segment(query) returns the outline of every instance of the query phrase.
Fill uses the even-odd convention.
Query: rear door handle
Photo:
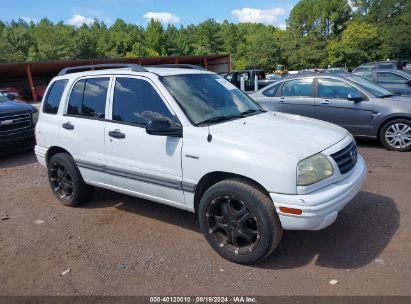
[[[109,136],[112,137],[121,139],[125,138],[125,134],[123,133],[118,129],[117,129],[113,131],[109,131]]]
[[[325,105],[333,103],[332,102],[328,100],[323,100],[318,103]]]
[[[74,129],[74,125],[73,125],[69,122],[65,122],[67,123],[63,123],[62,126],[64,128],[68,130],[72,130]]]

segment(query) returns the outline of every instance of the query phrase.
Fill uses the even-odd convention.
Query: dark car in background
[[[398,94],[404,95],[407,94],[411,95],[411,74],[406,72],[402,70],[396,70],[394,69],[390,70],[377,70],[363,71],[355,72],[354,74],[358,75],[365,78]]]
[[[33,148],[35,144],[34,127],[38,119],[38,111],[34,106],[24,103],[12,101],[4,94],[0,92],[0,155],[20,151],[27,150]]]
[[[373,139],[379,139],[387,149],[399,151],[406,151],[411,149],[411,97],[397,96],[390,91],[359,76],[347,73],[347,74],[334,75],[318,74],[314,75],[289,77],[277,82],[249,95],[267,110],[302,115],[330,122],[344,127],[355,136]]]

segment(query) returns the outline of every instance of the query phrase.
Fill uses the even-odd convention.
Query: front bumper
[[[34,129],[26,130],[7,135],[0,135],[0,155],[12,153],[20,151],[28,150],[33,148],[35,144],[35,140]]]
[[[343,179],[318,190],[302,195],[290,195],[270,193],[284,230],[317,230],[322,229],[332,224],[337,218],[338,212],[342,210],[344,206],[354,198],[360,190],[367,175],[367,166],[365,160],[358,154],[358,160],[356,165],[348,175]],[[281,212],[279,207],[286,207],[302,210],[302,215],[295,215]]]

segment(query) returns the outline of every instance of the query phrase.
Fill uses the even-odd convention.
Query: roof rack
[[[206,70],[202,67],[197,65],[187,64],[160,64],[156,65],[145,65],[145,67],[152,67],[169,68],[180,68],[191,69],[202,70]]]
[[[124,64],[118,63],[120,64],[105,64],[87,65],[72,67],[68,67],[63,69],[59,72],[58,76],[60,76],[72,73],[91,70],[115,69],[120,68],[127,68],[135,72],[148,72],[145,68],[140,65],[136,64]]]

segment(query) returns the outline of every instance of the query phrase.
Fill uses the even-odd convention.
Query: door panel
[[[358,102],[351,101],[347,99],[348,95],[355,92],[362,95],[364,95],[354,87],[347,83],[340,80],[328,78],[318,78],[318,96],[315,100],[315,118],[333,123],[342,126],[355,135],[368,135],[371,127],[372,111],[373,107],[371,101],[365,100]]]
[[[313,78],[301,78],[303,79],[298,79],[286,81],[281,88],[281,92],[271,99],[271,110],[305,116],[310,117],[314,117],[314,107],[313,86]]]
[[[65,115],[61,118],[60,133],[59,138],[65,140],[61,140],[59,145],[69,151],[79,166],[85,180],[100,183],[107,183],[106,175],[103,173],[106,162],[105,157],[105,136],[104,132],[106,124],[105,118],[106,116],[107,94],[110,78],[108,77],[98,77],[82,79],[75,84],[71,92]]]
[[[142,194],[149,198],[167,203],[175,203],[184,205],[184,194],[181,188],[182,177],[181,160],[182,138],[152,135],[146,134],[145,123],[155,117],[166,117],[170,119],[176,119],[152,83],[137,77],[116,77],[112,105],[112,121],[107,122],[105,130],[107,171],[113,186]]]

